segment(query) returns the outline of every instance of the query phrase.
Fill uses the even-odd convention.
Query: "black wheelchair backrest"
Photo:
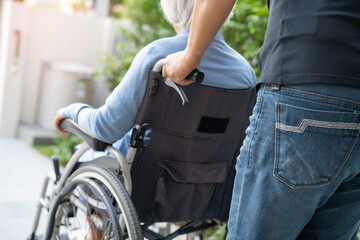
[[[141,221],[151,222],[162,221],[178,221],[211,219],[226,220],[228,215],[235,172],[234,167],[238,153],[245,135],[245,130],[249,123],[249,117],[255,102],[256,94],[255,89],[235,90],[217,88],[196,84],[187,85],[182,87],[187,96],[189,104],[184,106],[175,90],[166,86],[161,75],[151,71],[149,78],[146,92],[136,120],[137,125],[148,124],[152,130],[150,139],[147,146],[139,146],[134,161],[131,171],[133,186],[132,197]],[[226,79],[219,79],[219,81],[226,81]]]

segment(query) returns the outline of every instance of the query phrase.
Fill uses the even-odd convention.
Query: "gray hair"
[[[194,4],[195,0],[161,0],[161,6],[166,19],[171,24],[176,27],[185,28],[190,28],[192,17]],[[232,10],[225,22],[224,25],[229,21],[233,14]]]

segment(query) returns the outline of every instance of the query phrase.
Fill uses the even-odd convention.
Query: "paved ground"
[[[21,140],[17,139],[0,139],[0,235],[0,239],[19,240],[24,240],[30,235],[36,206],[40,193],[43,179],[47,172],[52,171],[52,164],[50,160],[40,154]]]
[[[52,162],[47,158],[42,155],[20,139],[4,139],[0,138],[0,240],[25,240],[31,234],[37,202],[41,191],[41,188],[44,178],[48,172],[53,171]],[[43,233],[45,229],[45,221],[40,222],[39,232]],[[180,236],[174,239],[183,240],[188,239],[184,236]],[[47,218],[42,214],[43,220]]]

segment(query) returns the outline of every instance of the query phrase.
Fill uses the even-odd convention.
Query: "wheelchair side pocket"
[[[183,163],[166,160],[159,160],[158,165],[161,169],[157,182],[154,199],[154,211],[158,220],[168,220],[170,219],[174,221],[187,219],[192,220],[200,218],[205,214],[205,210],[210,203],[217,184],[223,182],[225,179],[227,171],[227,162],[209,163],[204,164],[198,163]]]

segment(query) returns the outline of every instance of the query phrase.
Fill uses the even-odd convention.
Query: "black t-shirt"
[[[270,13],[267,31],[262,49],[259,62],[261,74],[260,82],[280,84],[325,83],[328,84],[338,84],[356,87],[360,87],[360,0],[271,0],[267,0],[269,7]]]

